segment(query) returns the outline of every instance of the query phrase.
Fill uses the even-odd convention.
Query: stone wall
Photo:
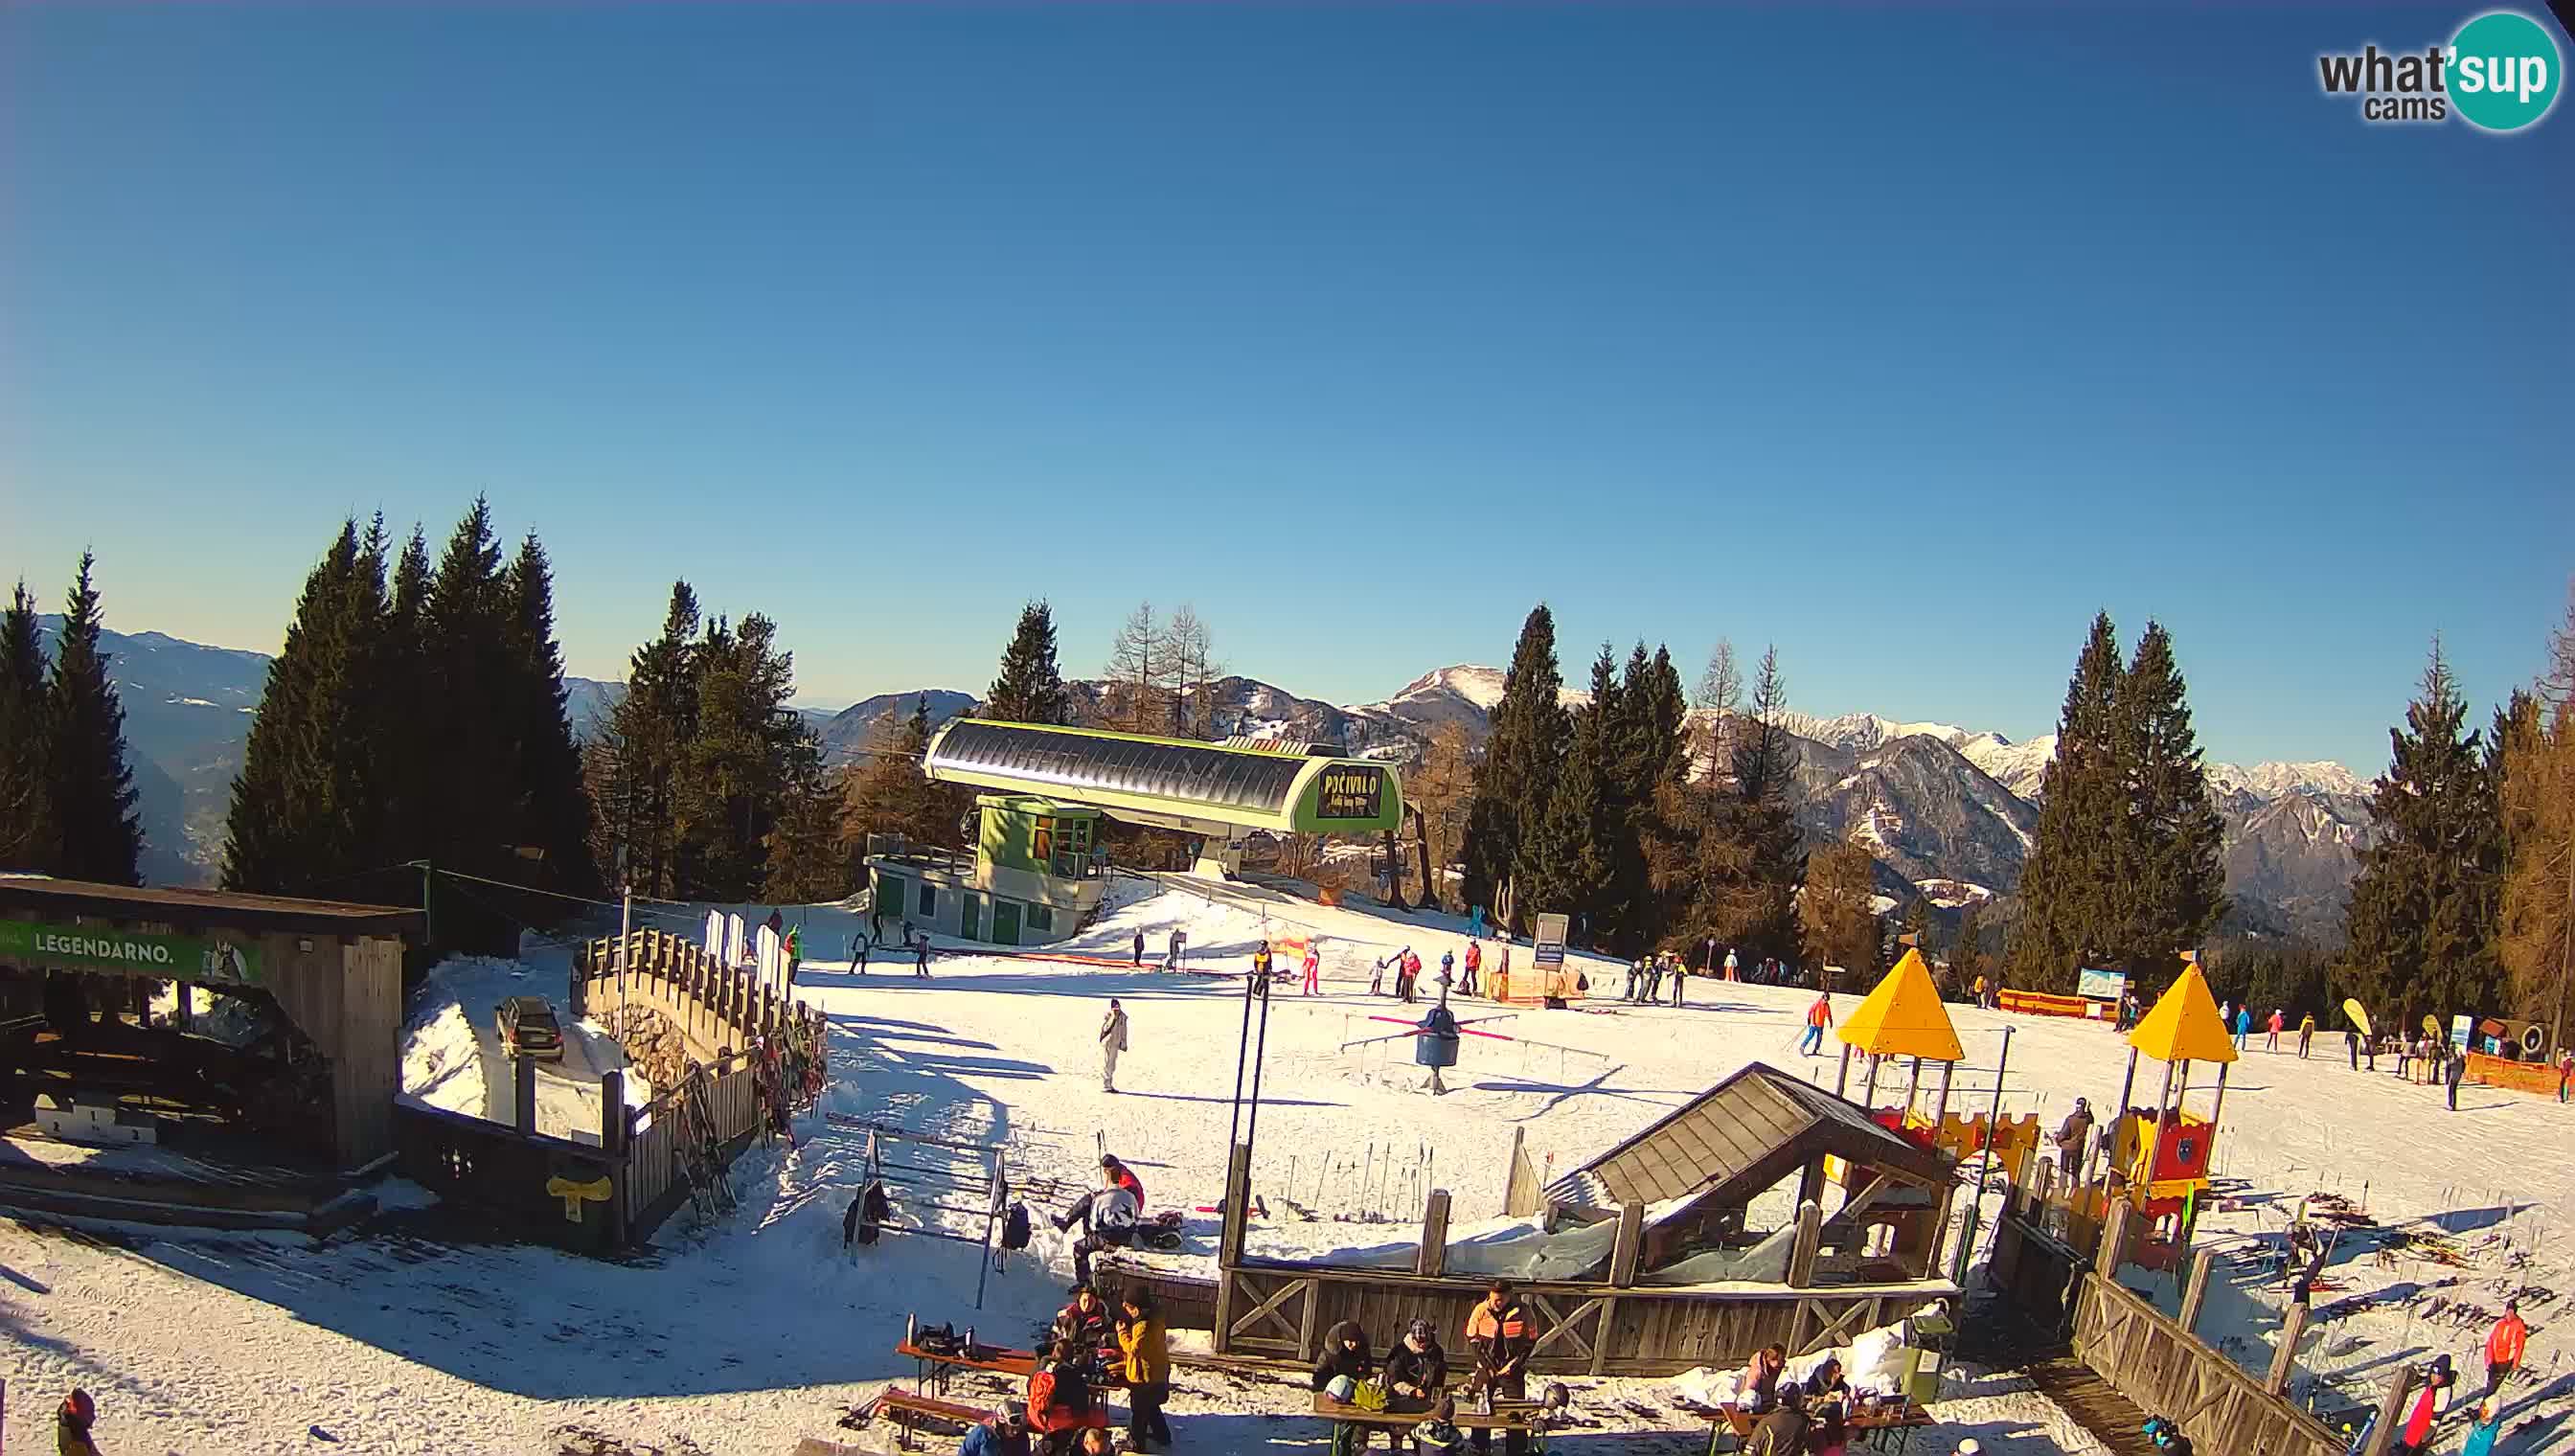
[[[693,1057],[687,1039],[673,1019],[651,1007],[631,1002],[605,1012],[601,1022],[626,1052],[629,1060],[647,1078],[657,1095],[679,1086]]]

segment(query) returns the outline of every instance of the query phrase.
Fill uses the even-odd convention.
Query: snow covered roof
[[[1083,789],[1106,789],[1273,814],[1284,812],[1291,801],[1307,758],[1265,750],[964,719],[945,728],[927,756],[930,767],[998,772],[1079,796]]]
[[[1923,1183],[1947,1178],[1952,1160],[1878,1125],[1865,1108],[1761,1062],[1753,1062],[1687,1104],[1546,1187],[1546,1200],[1571,1212],[1608,1215],[1625,1203],[1654,1204],[1683,1199],[1693,1205],[1744,1201],[1805,1164],[1828,1153]]]

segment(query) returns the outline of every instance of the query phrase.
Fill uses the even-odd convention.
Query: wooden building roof
[[[165,886],[134,886],[27,875],[0,875],[0,913],[63,918],[79,917],[165,923],[189,929],[221,927],[248,932],[301,930],[331,935],[413,935],[423,931],[423,912],[412,908]]]
[[[1557,1179],[1544,1190],[1548,1202],[1570,1211],[1609,1214],[1624,1204],[1742,1202],[1826,1153],[1917,1182],[1934,1184],[1948,1177],[1953,1160],[1880,1126],[1863,1107],[1762,1062],[1756,1061],[1589,1163]]]

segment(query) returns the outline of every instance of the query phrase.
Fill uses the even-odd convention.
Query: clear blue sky
[[[2089,614],[2172,628],[2214,757],[2340,757],[2370,772],[2436,630],[2481,706],[2534,673],[2574,568],[2575,106],[2524,135],[2372,127],[2315,88],[2318,50],[2441,41],[2474,7],[2406,11],[1587,7],[596,6],[545,11],[476,3],[448,9],[10,6],[0,15],[0,569],[56,600],[77,550],[94,542],[114,626],[274,651],[301,575],[348,511],[446,528],[476,491],[553,550],[570,667],[614,678],[680,575],[715,609],[779,618],[813,701],[933,684],[981,692],[1023,597],[1055,599],[1070,672],[1093,673],[1132,604],[1195,602],[1233,667],[1315,698],[1374,700],[1434,665],[1502,661],[1532,600],[1555,605],[1573,679],[1599,639],[1780,645],[1797,706],[2048,731]]]

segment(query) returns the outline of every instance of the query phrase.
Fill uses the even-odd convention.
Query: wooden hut
[[[1551,1255],[1536,1276],[1515,1279],[1539,1325],[1532,1369],[1600,1374],[1665,1374],[1701,1365],[1739,1362],[1774,1340],[1800,1352],[1834,1345],[1958,1289],[1936,1271],[1955,1160],[1878,1123],[1864,1107],[1757,1062],[1546,1187],[1543,1222]],[[1421,1316],[1453,1338],[1491,1275],[1474,1264],[1484,1244],[1449,1244],[1447,1194],[1432,1192],[1417,1253],[1405,1269],[1321,1260],[1271,1260],[1247,1256],[1233,1212],[1223,1250],[1213,1342],[1216,1350],[1314,1359],[1322,1333],[1345,1318],[1379,1334]],[[1825,1191],[1828,1159],[1852,1169],[1836,1198]],[[1763,1229],[1762,1213],[1784,1220]]]

